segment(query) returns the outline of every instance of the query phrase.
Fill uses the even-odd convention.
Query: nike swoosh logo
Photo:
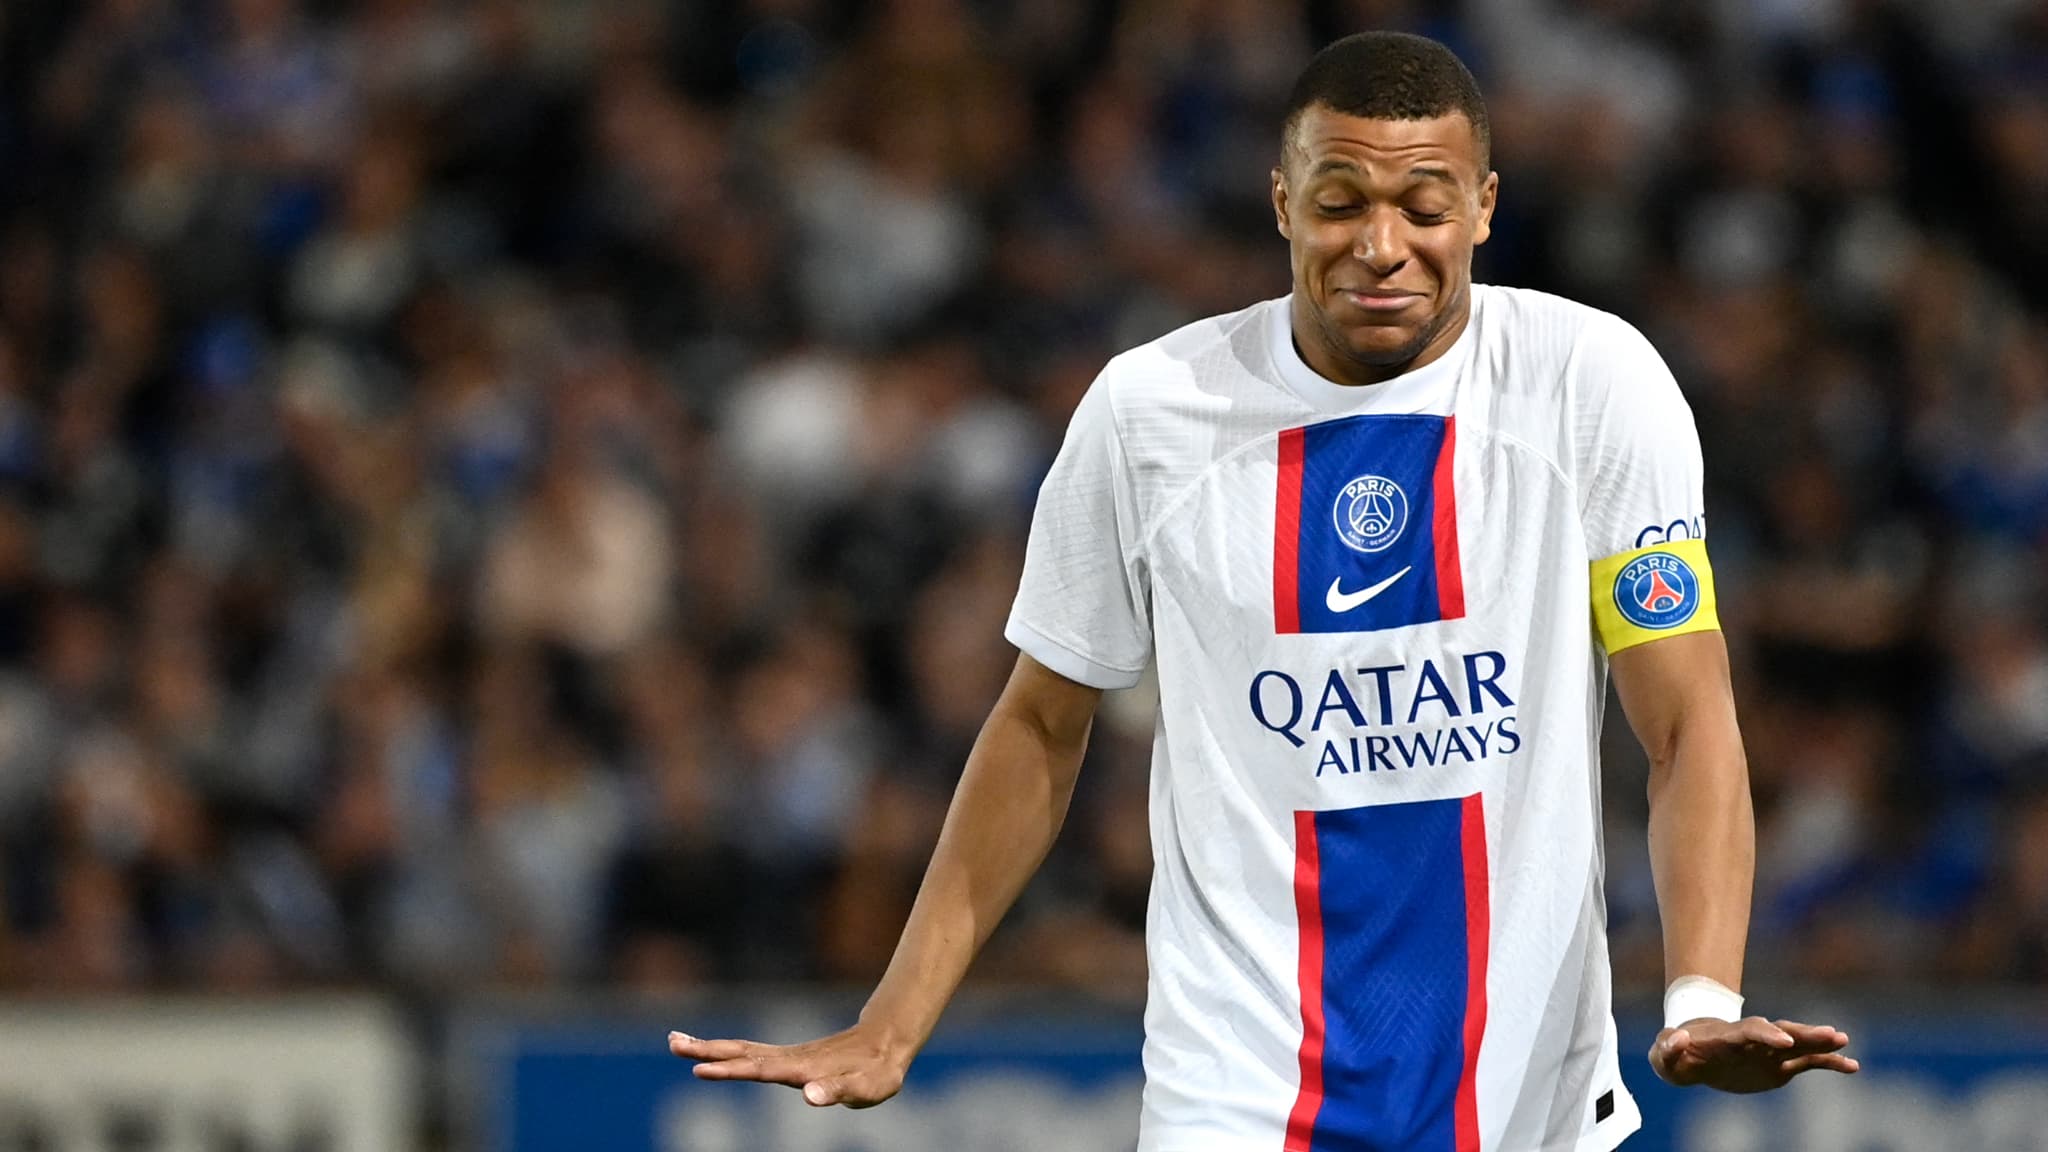
[[[1348,593],[1341,591],[1341,577],[1334,579],[1326,595],[1326,607],[1333,613],[1346,613],[1370,601],[1398,581],[1411,570],[1412,566],[1404,568],[1376,584],[1356,592]]]

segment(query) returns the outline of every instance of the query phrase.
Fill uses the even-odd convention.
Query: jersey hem
[[[1615,1124],[1608,1130],[1589,1133],[1575,1142],[1546,1145],[1539,1148],[1507,1149],[1488,1148],[1486,1152],[1612,1152],[1642,1128],[1639,1121],[1632,1124]],[[1271,1146],[1222,1143],[1193,1144],[1140,1144],[1139,1152],[1271,1152]]]
[[[1132,687],[1142,678],[1142,670],[1126,670],[1099,663],[1052,639],[1023,621],[1013,616],[1006,625],[1004,635],[1006,640],[1041,664],[1069,680],[1103,690],[1114,690]]]
[[[1643,1127],[1639,1113],[1624,1117],[1619,1116],[1612,1118],[1614,1123],[1601,1126],[1583,1136],[1573,1144],[1552,1146],[1538,1152],[1612,1152]]]
[[[1573,1141],[1548,1144],[1539,1147],[1503,1148],[1485,1145],[1485,1152],[1613,1152],[1630,1137],[1641,1130],[1642,1124],[1639,1113],[1613,1116],[1610,1123],[1603,1124]],[[1229,1141],[1188,1143],[1184,1142],[1154,1144],[1140,1140],[1138,1152],[1271,1152],[1271,1145],[1261,1144],[1255,1145]]]

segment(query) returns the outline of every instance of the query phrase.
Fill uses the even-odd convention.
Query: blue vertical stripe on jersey
[[[1303,948],[1321,946],[1318,987],[1302,992],[1319,996],[1318,1012],[1305,1004],[1304,1016],[1320,1020],[1316,1084],[1320,1098],[1306,1147],[1290,1138],[1289,1152],[1460,1152],[1457,1111],[1462,1081],[1468,1077],[1467,1022],[1472,972],[1468,941],[1468,810],[1477,800],[1453,799],[1315,812],[1313,818],[1315,915],[1303,918]]]

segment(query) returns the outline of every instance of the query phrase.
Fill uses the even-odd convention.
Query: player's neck
[[[1470,322],[1471,298],[1468,290],[1447,310],[1443,323],[1416,355],[1405,361],[1388,365],[1369,364],[1342,354],[1332,347],[1304,305],[1297,298],[1290,301],[1290,326],[1296,352],[1309,368],[1327,380],[1340,385],[1363,387],[1381,384],[1420,369],[1442,358],[1457,342]]]

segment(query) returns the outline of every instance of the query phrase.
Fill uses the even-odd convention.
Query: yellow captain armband
[[[1609,654],[1646,642],[1678,635],[1719,629],[1714,587],[1704,541],[1695,539],[1668,542],[1625,552],[1594,561],[1590,567],[1593,623],[1600,642]]]

